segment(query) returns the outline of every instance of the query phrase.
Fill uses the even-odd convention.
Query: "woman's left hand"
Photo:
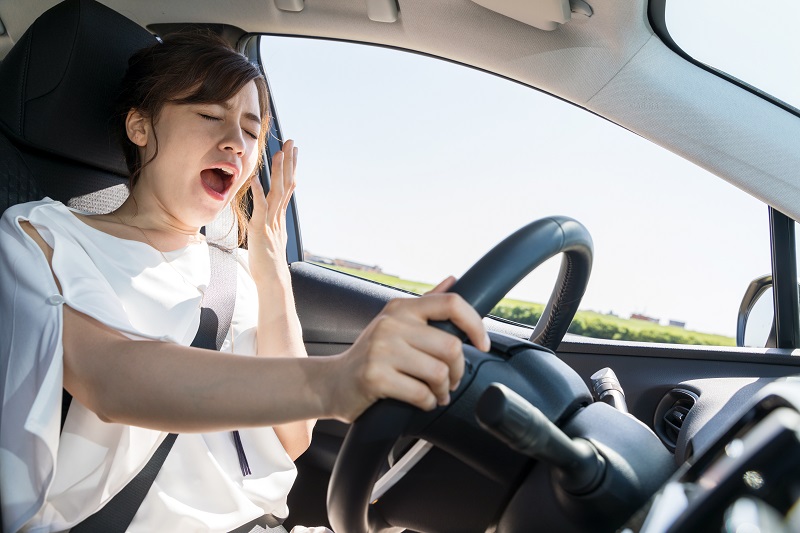
[[[251,179],[250,185],[253,195],[253,211],[248,226],[248,248],[251,273],[257,285],[262,286],[271,282],[280,280],[287,281],[288,273],[286,253],[287,240],[286,215],[288,205],[296,185],[295,177],[298,151],[293,140],[286,140],[283,145],[282,150],[273,155],[271,166],[271,189],[266,195],[257,176]]]

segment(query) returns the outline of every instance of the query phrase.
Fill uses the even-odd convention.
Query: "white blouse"
[[[114,237],[85,224],[61,203],[49,199],[9,207],[0,222],[0,379],[2,402],[0,417],[0,495],[2,499],[3,531],[54,532],[68,529],[95,512],[127,484],[146,463],[166,436],[164,432],[102,421],[74,399],[62,431],[60,425],[62,378],[62,307],[64,303],[135,340],[160,340],[190,346],[199,324],[200,289],[205,291],[210,275],[208,249],[204,241],[163,255],[148,244]],[[231,433],[180,434],[131,525],[128,532],[177,531],[228,531],[268,513],[283,517],[288,514],[286,499],[297,472],[271,427],[239,431],[252,474],[243,478]],[[249,356],[256,353],[257,297],[245,250],[238,250],[237,294],[230,332],[221,350]],[[53,249],[52,268],[63,290],[59,291],[42,250],[19,226],[21,220],[28,220]]]

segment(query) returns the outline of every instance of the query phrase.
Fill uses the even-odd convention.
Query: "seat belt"
[[[204,297],[205,307],[201,308],[200,325],[191,346],[218,350],[226,337],[231,323],[236,296],[237,266],[233,251],[238,245],[238,227],[231,209],[226,209],[206,230],[210,260],[210,281]],[[122,533],[126,531],[147,494],[177,438],[177,434],[169,433],[144,468],[117,494],[95,513],[70,529],[71,533]],[[238,440],[237,447],[241,463],[243,459],[243,451]],[[62,408],[62,428],[66,411]],[[234,441],[238,439],[238,432],[234,432]],[[65,400],[68,393],[64,390]]]

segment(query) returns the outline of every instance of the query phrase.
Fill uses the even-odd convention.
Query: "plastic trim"
[[[770,206],[769,211],[770,239],[772,259],[773,281],[773,289],[775,313],[776,347],[781,348],[795,348],[800,346],[800,325],[797,320],[800,315],[800,304],[797,279],[797,262],[795,244],[795,226],[794,220]]]

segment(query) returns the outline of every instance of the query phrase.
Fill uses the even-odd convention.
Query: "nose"
[[[246,145],[244,135],[241,129],[238,125],[231,125],[231,127],[226,128],[220,143],[219,147],[222,151],[235,153],[239,157],[243,157]]]

